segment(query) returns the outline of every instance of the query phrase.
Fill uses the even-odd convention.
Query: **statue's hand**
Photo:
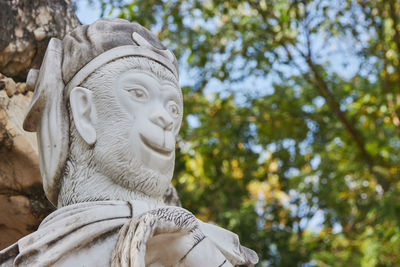
[[[205,237],[198,227],[198,222],[194,215],[185,209],[171,206],[156,209],[148,212],[140,216],[133,218],[121,228],[116,245],[113,252],[111,265],[125,267],[125,266],[140,267],[156,262],[160,263],[167,266],[176,265],[186,266],[185,262],[189,261],[193,262],[195,258],[199,256],[199,253],[194,253],[196,247],[196,251],[205,244],[206,248],[201,248],[202,256],[212,259],[214,254],[218,254],[218,263],[216,262],[216,267],[222,263],[219,250],[209,241],[204,241]],[[202,246],[198,246],[201,242]]]

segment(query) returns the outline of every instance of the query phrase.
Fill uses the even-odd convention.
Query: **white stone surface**
[[[29,87],[35,85],[35,93],[24,124],[25,129],[37,132],[40,158],[40,167],[46,195],[59,208],[44,220],[37,231],[19,240],[16,245],[0,253],[0,258],[5,265],[13,261],[15,266],[216,266],[253,265],[259,260],[253,251],[241,246],[237,235],[216,226],[199,221],[188,211],[180,207],[166,206],[162,197],[170,185],[173,172],[175,156],[175,140],[182,120],[183,106],[181,91],[178,85],[178,70],[175,58],[171,52],[163,47],[157,38],[140,25],[117,19],[102,19],[89,26],[80,26],[63,40],[51,39],[39,75],[30,75]]]

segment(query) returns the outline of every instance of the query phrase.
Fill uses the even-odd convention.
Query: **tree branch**
[[[351,136],[358,148],[362,157],[366,163],[371,173],[376,177],[377,181],[382,187],[385,191],[388,189],[389,185],[388,181],[378,172],[374,168],[375,164],[373,158],[368,152],[365,147],[365,143],[363,139],[362,134],[358,132],[353,123],[351,123],[344,112],[340,109],[340,105],[337,101],[332,93],[329,89],[328,85],[319,72],[315,64],[312,59],[311,49],[309,39],[307,42],[307,55],[304,55],[308,66],[310,69],[314,79],[315,88],[319,93],[326,101],[331,110],[332,110],[342,123],[347,131]]]

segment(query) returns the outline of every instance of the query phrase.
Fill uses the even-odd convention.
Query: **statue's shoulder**
[[[19,244],[15,243],[14,244],[0,251],[0,267],[12,267],[13,265],[14,260],[18,254],[19,252],[18,245]]]

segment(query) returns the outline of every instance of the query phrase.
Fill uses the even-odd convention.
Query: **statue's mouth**
[[[142,141],[147,147],[156,152],[165,156],[170,156],[173,151],[174,150],[163,146],[161,146],[150,141],[145,137],[141,134],[140,133],[140,137]]]

